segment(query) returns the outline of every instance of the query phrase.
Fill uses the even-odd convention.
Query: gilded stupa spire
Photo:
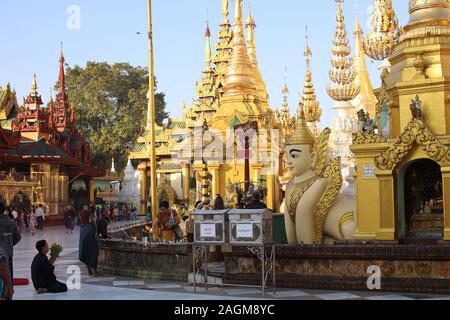
[[[263,100],[267,100],[268,95],[266,85],[264,81],[260,70],[258,65],[256,52],[256,48],[255,33],[256,23],[252,15],[250,5],[249,6],[248,15],[246,24],[247,32],[247,40],[248,54],[253,67],[254,72],[254,76],[256,83],[257,95],[263,99]]]
[[[354,99],[359,93],[359,87],[355,80],[356,75],[354,71],[353,63],[353,59],[349,56],[351,52],[342,9],[343,0],[335,0],[338,4],[336,20],[337,24],[333,41],[332,56],[331,60],[332,68],[329,72],[329,76],[333,84],[327,86],[327,92],[330,97],[336,101],[349,101]]]
[[[232,50],[232,45],[233,31],[229,19],[229,0],[221,0],[222,6],[222,21],[220,25],[220,30],[218,36],[218,41],[215,45],[216,53],[212,60],[215,66],[214,78],[215,88],[218,89],[219,94],[222,95],[222,88],[224,84],[224,80],[231,54]]]
[[[288,97],[289,93],[289,89],[287,83],[287,67],[285,67],[284,82],[283,88],[282,91],[283,96],[282,109],[280,110],[285,111],[287,110],[289,113]]]
[[[213,106],[216,96],[216,91],[214,87],[214,83],[213,79],[214,71],[211,64],[212,62],[212,54],[210,40],[211,35],[208,22],[206,23],[205,38],[206,42],[205,47],[205,64],[202,74],[203,72],[201,83],[196,82],[196,93],[199,101],[194,103],[194,111],[201,113],[201,116],[204,116],[204,112],[209,113],[216,110]]]
[[[232,47],[232,52],[224,83],[224,95],[247,94],[256,95],[256,83],[254,77],[252,64],[249,57],[244,35],[244,27],[242,11],[242,0],[236,0],[235,5],[235,16]]]
[[[303,92],[302,97],[302,102],[304,110],[305,116],[307,122],[319,122],[323,111],[320,108],[320,104],[317,100],[315,89],[312,81],[311,60],[312,53],[309,46],[308,37],[308,30],[306,26],[305,46],[304,55],[306,59],[306,63],[305,80]]]
[[[358,13],[356,13],[356,21],[354,30],[355,44],[355,69],[357,82],[360,87],[360,91],[356,100],[358,111],[363,107],[368,114],[374,115],[375,113],[376,100],[373,88],[367,68],[364,48],[363,47],[363,32],[358,17]]]
[[[399,36],[399,24],[392,5],[392,0],[375,0],[373,8],[372,19],[372,25],[368,32],[367,38],[363,42],[364,51],[369,57],[375,60],[383,60],[389,57],[393,52]]]
[[[289,89],[287,83],[287,68],[286,66],[284,77],[284,83],[282,91],[283,97],[282,106],[281,111],[276,110],[275,114],[277,119],[281,126],[281,136],[284,142],[288,136],[292,133],[294,124],[293,118],[291,117],[289,105],[288,101]]]

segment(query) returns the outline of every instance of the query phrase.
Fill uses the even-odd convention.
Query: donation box
[[[242,244],[243,245],[257,245],[272,244],[273,242],[272,228],[273,220],[273,214],[271,210],[265,209],[234,209],[228,211],[229,225],[230,243],[236,245]]]
[[[199,210],[193,211],[194,219],[194,243],[207,244],[225,244],[225,219],[227,210],[207,211]]]

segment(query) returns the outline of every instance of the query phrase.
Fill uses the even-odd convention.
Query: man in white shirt
[[[44,226],[44,224],[45,216],[42,204],[39,204],[39,206],[36,210],[35,214],[37,223],[37,229],[39,230],[43,230]]]

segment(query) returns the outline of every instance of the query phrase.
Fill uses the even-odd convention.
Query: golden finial
[[[363,42],[363,46],[366,54],[371,58],[375,60],[383,60],[389,57],[393,52],[398,41],[400,31],[397,17],[396,16],[392,4],[392,0],[375,0],[372,15],[372,25],[368,32],[367,37]]]
[[[232,52],[224,83],[224,95],[230,94],[232,95],[237,92],[244,92],[250,94],[256,94],[256,85],[253,73],[253,67],[249,57],[244,35],[244,27],[242,13],[242,0],[236,0],[235,5],[235,16],[232,46]]]
[[[285,67],[284,80],[284,85],[282,91],[282,92],[286,97],[288,93],[289,95],[289,89],[287,83],[287,66]]]
[[[222,10],[223,20],[224,22],[228,22],[228,17],[229,13],[228,8],[229,8],[229,4],[228,0],[222,0]]]
[[[308,37],[308,28],[306,25],[305,45],[305,49],[304,54],[306,59],[306,63],[305,80],[303,92],[301,100],[302,100],[302,107],[305,114],[305,118],[307,122],[316,122],[320,120],[322,114],[322,110],[320,108],[320,104],[317,100],[317,98],[312,80],[311,63],[311,58],[312,54],[309,46]]]
[[[248,16],[246,25],[247,31],[247,40],[248,54],[253,67],[254,73],[254,78],[256,82],[257,95],[265,100],[268,95],[266,85],[264,81],[260,70],[258,64],[256,50],[255,32],[256,24],[251,12],[250,3],[249,5],[248,12]]]
[[[345,21],[342,10],[342,6],[343,0],[335,0],[338,4],[336,21],[337,21],[336,29],[333,41],[332,55],[331,62],[333,68],[329,72],[329,76],[333,84],[327,86],[327,92],[330,97],[336,101],[349,101],[354,99],[359,93],[359,86],[354,81],[356,77],[353,66],[353,59],[349,57],[351,50],[345,25]]]
[[[295,130],[291,136],[289,138],[286,143],[286,146],[299,145],[314,145],[314,139],[307,125],[306,119],[305,118],[305,114],[302,105],[300,105],[299,108],[299,113]]]
[[[355,69],[357,83],[359,84],[360,90],[357,100],[353,104],[358,103],[358,110],[364,108],[366,112],[368,112],[373,115],[375,111],[376,100],[374,92],[373,87],[370,80],[370,76],[367,69],[365,52],[363,46],[363,32],[358,17],[358,13],[356,13],[356,21],[354,31],[355,46],[354,47],[355,52],[354,63],[354,71]]]
[[[34,72],[32,79],[31,91],[31,95],[33,96],[37,95],[37,88],[38,90],[37,84],[36,75]]]
[[[211,52],[210,39],[210,37],[211,35],[209,27],[209,23],[207,21],[206,25],[205,38],[206,38],[205,55],[205,62],[210,68],[212,56]]]

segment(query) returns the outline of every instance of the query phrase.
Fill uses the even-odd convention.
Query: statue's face
[[[287,151],[286,158],[286,162],[287,166],[292,172],[294,176],[301,176],[310,170],[313,166],[313,162],[315,159],[315,155],[311,151],[309,145],[294,145],[292,146],[287,146],[286,151]]]

